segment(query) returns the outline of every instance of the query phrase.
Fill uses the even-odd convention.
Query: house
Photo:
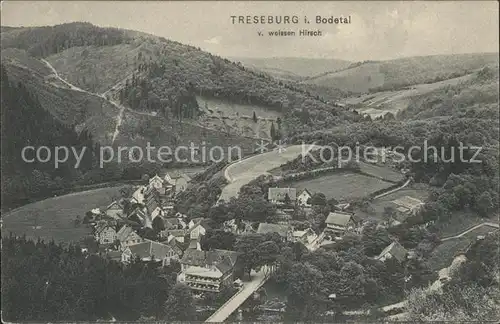
[[[165,192],[164,181],[160,176],[156,175],[155,176],[149,179],[148,187],[150,187],[156,189],[160,195],[164,195],[166,191]]]
[[[172,188],[172,192],[174,195],[187,189],[188,184],[191,180],[190,177],[183,173],[175,171],[172,171],[167,173],[164,178],[165,182]]]
[[[107,222],[99,222],[95,227],[94,232],[94,236],[96,241],[100,244],[109,244],[113,243],[116,239],[117,237],[117,233],[114,227],[107,224]]]
[[[281,205],[285,204],[287,198],[287,196],[290,201],[290,203],[294,203],[296,200],[296,189],[294,188],[269,188],[268,191],[268,201],[269,201],[275,204]]]
[[[200,240],[196,239],[191,239],[189,244],[188,249],[193,249],[201,251],[202,250],[201,247]]]
[[[421,209],[424,204],[421,200],[409,196],[405,196],[392,201],[392,203],[396,205],[396,210],[401,213],[403,214],[410,215],[416,215],[417,212]]]
[[[205,235],[207,230],[211,229],[211,227],[209,224],[209,219],[199,218],[198,219],[194,219],[190,222],[188,226],[189,226],[190,239],[193,240],[200,240],[201,236]]]
[[[301,191],[296,200],[298,205],[305,207],[311,207],[310,200],[312,198],[312,194],[306,189],[305,189]]]
[[[162,266],[165,266],[170,264],[172,260],[179,260],[179,255],[170,245],[157,242],[149,240],[145,240],[147,241],[141,243],[129,246],[124,249],[122,253],[122,262],[129,262],[135,258],[139,258],[141,261],[148,262],[152,261],[157,262],[161,262]]]
[[[160,236],[162,237],[166,237],[167,238],[167,242],[172,242],[170,241],[174,240],[180,243],[184,243],[185,241],[185,236],[186,236],[188,232],[184,229],[181,229],[177,230],[165,230],[160,232]]]
[[[399,243],[396,241],[394,241],[381,252],[380,255],[374,258],[383,262],[388,259],[395,258],[398,262],[402,263],[401,262],[405,261],[408,254],[407,250]]]
[[[226,285],[232,284],[235,279],[235,274],[241,268],[239,264],[239,257],[240,253],[233,251],[215,249],[208,251],[201,251],[194,249],[187,249],[180,261],[181,265],[181,273],[178,278],[179,281],[184,283],[192,289],[203,291],[218,292]]]
[[[276,233],[280,235],[284,241],[288,240],[292,240],[292,227],[288,225],[277,224],[267,223],[260,223],[257,230],[257,233],[262,234],[272,233]]]
[[[332,233],[336,235],[343,235],[347,231],[354,229],[355,225],[352,214],[345,213],[339,212],[330,212],[330,213],[325,221],[326,225],[325,231]]]
[[[123,248],[136,244],[141,243],[144,241],[130,226],[124,225],[118,232],[116,235],[116,239],[120,242],[121,247]]]
[[[318,236],[311,228],[307,228],[307,229],[299,231],[294,231],[292,234],[294,243],[295,242],[300,242],[306,245],[310,244],[316,240]]]
[[[147,214],[143,207],[137,206],[127,217],[127,219],[138,224],[139,225],[143,226],[146,224],[147,220]]]
[[[138,204],[143,204],[144,202],[144,193],[146,189],[146,187],[144,186],[140,186],[132,195],[132,197],[130,201],[133,205],[134,203]]]
[[[120,220],[124,213],[123,206],[117,201],[113,201],[111,204],[106,207],[105,212],[106,215],[114,219]]]

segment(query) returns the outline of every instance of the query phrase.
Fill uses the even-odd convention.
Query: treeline
[[[196,320],[196,314],[194,310],[193,301],[189,288],[175,285],[178,266],[172,265],[163,269],[153,264],[147,264],[136,260],[129,266],[124,266],[119,263],[94,255],[82,254],[80,247],[72,245],[64,247],[53,242],[46,243],[41,241],[34,242],[23,237],[2,237],[2,320],[14,322],[36,321],[54,322],[110,320],[114,318],[121,321],[154,320]]]
[[[14,37],[7,37],[2,40],[2,48],[8,48],[12,47],[26,50],[31,55],[39,57],[45,57],[62,51],[69,48],[79,46],[104,46],[120,44],[128,40],[123,30],[115,28],[103,28],[95,26],[89,23],[75,22],[46,27],[24,28]]]
[[[61,123],[42,107],[37,97],[32,94],[22,82],[15,84],[11,82],[4,66],[1,64],[1,109],[2,125],[1,130],[2,208],[9,208],[52,196],[54,192],[63,191],[77,185],[86,185],[117,180],[133,180],[140,179],[143,174],[158,172],[161,166],[146,162],[139,164],[118,164],[113,162],[105,163],[103,168],[99,167],[100,146],[85,129],[78,134],[72,126]],[[61,162],[55,168],[55,147],[66,147],[69,151],[68,158],[65,162]],[[45,162],[41,162],[36,156],[35,151],[31,149],[25,151],[26,162],[22,157],[23,147],[32,146],[35,150],[44,145],[52,154],[48,159],[46,151],[41,151],[40,156]],[[82,156],[80,163],[76,168],[76,159],[73,153],[72,149]],[[61,159],[63,154],[61,149]]]

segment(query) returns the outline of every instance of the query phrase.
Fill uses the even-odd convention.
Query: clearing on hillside
[[[294,187],[299,191],[307,188],[312,193],[323,193],[328,198],[334,198],[338,200],[347,200],[349,199],[365,197],[374,192],[391,186],[393,184],[376,178],[357,173],[347,172],[340,172],[342,173],[329,174],[318,178],[296,181],[287,183],[287,186]]]
[[[2,232],[3,234],[11,232],[17,235],[25,235],[30,238],[48,240],[52,239],[56,242],[77,242],[91,233],[91,229],[84,224],[75,227],[74,221],[78,215],[82,220],[87,211],[98,207],[102,209],[110,204],[114,198],[121,198],[120,190],[124,185],[110,188],[104,188],[74,193],[44,200],[23,206],[10,213],[3,216],[3,225]]]

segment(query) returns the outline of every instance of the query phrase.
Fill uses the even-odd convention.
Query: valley
[[[359,62],[331,58],[285,57],[228,59],[193,46],[143,32],[75,22],[43,27],[2,28],[2,200],[8,203],[2,210],[2,258],[6,257],[6,292],[8,320],[71,321],[199,321],[252,320],[272,314],[273,321],[333,322],[353,316],[358,320],[383,321],[395,315],[418,321],[425,315],[415,291],[425,292],[430,313],[438,320],[444,304],[464,318],[447,315],[452,321],[476,319],[471,315],[488,298],[488,308],[497,308],[494,288],[498,281],[498,212],[499,158],[498,53],[484,53],[403,57],[387,61],[370,60]],[[54,169],[52,160],[27,163],[18,154],[27,146],[88,148],[79,168],[70,162]],[[150,147],[204,147],[176,155],[177,161],[145,161],[126,149]],[[482,163],[449,158],[460,146],[468,157],[473,146],[487,147],[476,156]],[[102,146],[130,153],[123,162],[114,156],[102,165]],[[352,151],[362,148],[376,149],[376,162],[368,163],[367,152],[353,160]],[[456,299],[462,288],[480,292],[482,298]],[[220,154],[202,162],[200,157],[212,148],[220,148]],[[240,159],[230,159],[225,149],[240,148]],[[427,157],[429,144],[442,155],[431,161]],[[409,155],[398,161],[393,150],[396,145]],[[318,149],[329,147],[328,158]],[[460,271],[452,273],[450,263]]]

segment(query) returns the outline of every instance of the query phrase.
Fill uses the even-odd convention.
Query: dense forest
[[[190,288],[176,285],[176,275],[179,265],[173,265],[162,269],[153,264],[145,264],[140,261],[135,261],[128,267],[99,256],[82,253],[80,247],[72,245],[64,247],[51,242],[32,241],[21,237],[2,237],[2,320],[15,322],[36,321],[81,321],[110,320],[114,318],[121,321],[152,320],[196,320]]]

